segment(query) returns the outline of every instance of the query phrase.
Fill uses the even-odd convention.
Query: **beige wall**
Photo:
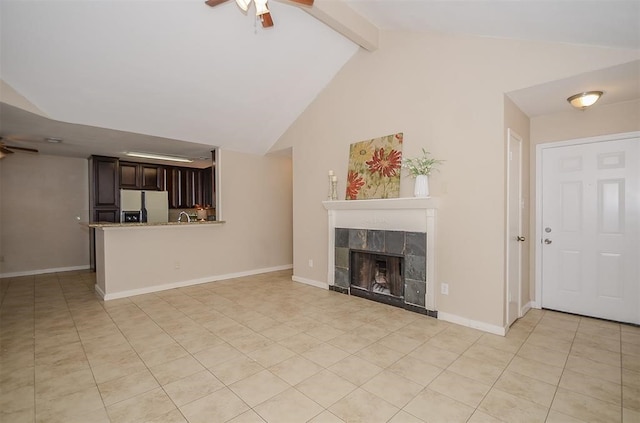
[[[0,262],[0,277],[14,274],[37,273],[76,268],[89,267],[89,233],[87,228],[78,222],[88,220],[88,167],[87,160],[17,152],[0,160],[0,256],[4,256],[4,262]]]
[[[174,233],[169,230],[162,234],[169,236],[162,241],[137,237],[131,231],[132,241],[119,252],[135,262],[139,253],[157,265],[157,269],[140,277],[148,279],[158,270],[183,280],[222,274],[291,265],[292,261],[292,166],[290,157],[272,155],[263,156],[221,151],[221,185],[224,225],[197,232],[199,228],[188,228],[187,232]],[[0,161],[0,255],[5,255],[5,262],[0,264],[0,274],[20,272],[32,273],[44,269],[54,269],[89,265],[89,229],[77,223],[76,216],[80,216],[85,223],[88,219],[88,160],[18,153]],[[179,273],[173,269],[176,256],[184,262]],[[120,269],[126,277],[132,276],[126,269]]]
[[[242,268],[249,269],[292,264],[293,251],[292,206],[292,162],[290,157],[279,155],[270,155],[262,156],[239,153],[225,150],[221,153],[221,189],[222,219],[227,222],[224,229],[229,237],[226,241],[226,260],[231,261],[238,269],[238,263],[243,263]]]
[[[449,296],[437,296],[437,310],[502,328],[504,320],[504,232],[505,180],[504,93],[576,74],[633,60],[638,56],[637,52],[620,50],[506,40],[426,34],[386,32],[382,34],[379,49],[374,52],[360,50],[343,68],[320,95],[287,131],[273,149],[293,146],[294,170],[294,273],[297,278],[327,282],[327,215],[320,202],[326,198],[327,170],[336,170],[339,180],[340,199],[344,199],[349,143],[404,131],[404,157],[415,157],[423,146],[437,157],[446,160],[441,172],[431,177],[431,194],[442,198],[442,206],[438,214],[437,282],[449,282]],[[413,179],[403,178],[400,196],[411,196]],[[313,259],[314,267],[308,267],[308,259]]]
[[[532,147],[535,153],[535,145],[545,143],[627,132],[640,131],[640,100],[606,105],[601,105],[597,103],[591,108],[584,110],[569,110],[565,112],[548,115],[538,116],[531,119],[531,135]]]
[[[521,309],[526,308],[534,298],[532,285],[530,281],[530,262],[529,257],[533,239],[530,235],[530,213],[529,209],[530,205],[529,186],[530,164],[530,119],[505,95],[504,102],[505,151],[507,151],[508,131],[510,129],[516,132],[522,139],[522,166],[521,170],[522,178],[522,199],[524,203],[522,211],[522,232],[520,235],[525,237],[526,241],[522,244],[522,259],[521,290],[520,297]],[[505,308],[506,306],[506,292],[505,294]],[[505,314],[505,324],[507,317]]]

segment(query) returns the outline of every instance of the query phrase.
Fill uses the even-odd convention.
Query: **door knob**
[[[544,240],[544,243],[547,244],[551,244],[552,242],[552,240],[551,240],[547,238],[547,239]]]
[[[523,236],[517,236],[517,241],[522,242],[526,241],[526,238]]]

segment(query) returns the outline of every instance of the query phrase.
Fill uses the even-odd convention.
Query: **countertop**
[[[103,222],[85,223],[88,227],[93,228],[105,228],[148,227],[175,226],[190,226],[213,225],[222,224],[226,221],[192,221],[190,222],[173,222],[151,223],[121,223]]]

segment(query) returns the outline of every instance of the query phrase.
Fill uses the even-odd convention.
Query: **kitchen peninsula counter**
[[[196,221],[179,223],[174,221],[163,223],[115,223],[99,222],[87,224],[95,233],[96,292],[105,300],[120,298],[241,276],[245,275],[242,262],[247,259],[245,245],[236,243],[233,231],[233,223],[222,221]],[[273,269],[257,269],[261,272]]]
[[[88,227],[93,228],[114,228],[137,227],[150,227],[173,226],[189,226],[212,225],[222,224],[227,223],[224,221],[193,221],[189,222],[170,222],[148,223],[121,223],[105,222],[101,222],[87,223]]]

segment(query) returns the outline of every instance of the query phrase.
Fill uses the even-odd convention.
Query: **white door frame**
[[[536,193],[535,204],[535,211],[536,215],[535,222],[535,296],[533,307],[540,309],[542,306],[542,241],[543,237],[542,212],[542,152],[547,148],[586,144],[599,142],[614,141],[640,137],[640,131],[623,133],[592,137],[540,144],[536,145],[536,178],[535,187]]]
[[[507,143],[507,184],[506,188],[507,192],[506,211],[506,225],[505,248],[506,255],[505,259],[506,305],[506,323],[509,327],[513,322],[510,321],[510,281],[510,269],[509,265],[511,252],[510,247],[510,215],[511,198],[510,197],[511,185],[514,181],[511,180],[511,167],[513,159],[518,161],[519,173],[517,183],[519,184],[518,189],[518,227],[518,236],[522,235],[522,217],[523,212],[522,207],[522,175],[523,139],[519,134],[510,128],[508,128]],[[522,306],[521,302],[522,282],[522,245],[518,242],[518,264],[519,272],[518,276],[517,303],[517,318],[522,317]],[[520,144],[519,157],[510,158],[512,140]]]

